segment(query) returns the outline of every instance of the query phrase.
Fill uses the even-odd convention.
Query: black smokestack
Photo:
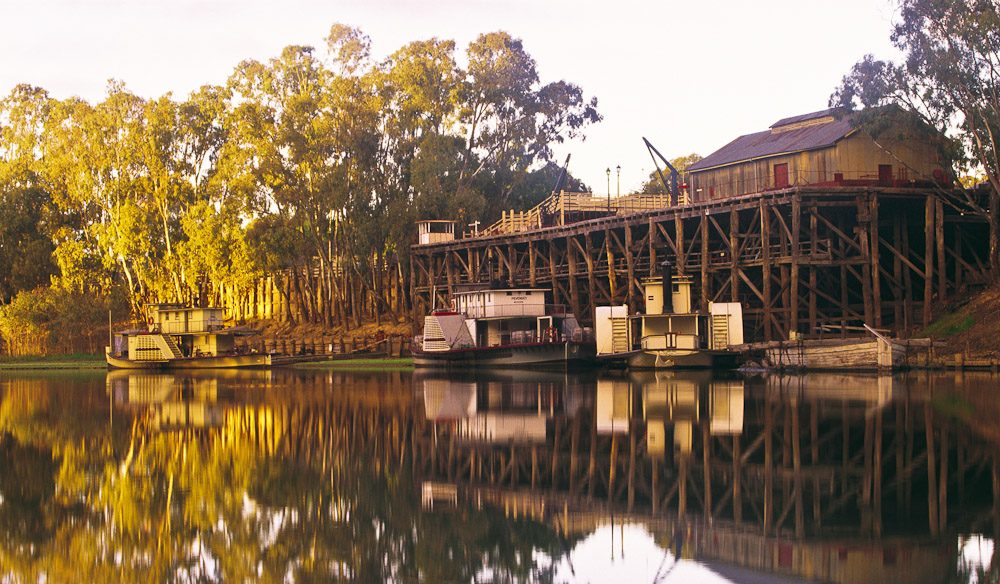
[[[665,261],[661,264],[662,290],[663,301],[661,314],[668,314],[673,312],[672,286],[673,272],[673,267],[671,261]]]

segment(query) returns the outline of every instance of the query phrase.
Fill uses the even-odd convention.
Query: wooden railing
[[[526,231],[554,225],[564,225],[599,216],[623,215],[672,206],[671,195],[663,194],[636,193],[615,197],[606,197],[589,193],[583,193],[562,191],[551,195],[534,207],[525,211],[503,211],[501,219],[479,232],[479,236],[488,236]],[[680,204],[687,204],[687,194],[681,196]]]

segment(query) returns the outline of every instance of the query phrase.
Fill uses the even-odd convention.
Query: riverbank
[[[92,370],[105,369],[107,365],[102,355],[55,355],[50,356],[0,357],[0,371],[77,370]],[[343,358],[309,362],[296,364],[292,367],[306,369],[331,369],[361,371],[366,370],[408,370],[413,368],[413,359],[408,357],[402,358],[366,358]]]
[[[372,358],[343,358],[300,363],[292,366],[297,369],[308,369],[312,370],[323,369],[349,370],[356,371],[401,370],[410,370],[414,368],[413,359],[409,357],[389,358]]]
[[[0,371],[35,370],[83,370],[102,369],[106,368],[106,363],[103,355],[79,354],[71,354],[69,355],[35,356],[12,357],[8,356],[0,356]]]
[[[950,364],[963,362],[967,365],[972,362],[997,363],[1000,359],[1000,284],[994,284],[982,290],[952,302],[944,313],[914,337],[929,337],[941,342],[941,347],[935,351]]]

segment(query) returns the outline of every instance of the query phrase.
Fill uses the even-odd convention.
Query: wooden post
[[[584,234],[585,242],[585,251],[584,256],[587,267],[587,277],[588,293],[590,300],[591,307],[596,307],[598,304],[596,288],[596,281],[594,261],[594,252],[591,234],[589,231]]]
[[[577,276],[577,261],[575,253],[569,237],[566,237],[566,249],[568,268],[568,275],[570,294],[570,302],[572,309],[574,315],[580,316],[580,303]]]
[[[800,253],[801,202],[800,196],[797,192],[792,198],[791,237],[791,267],[790,298],[791,302],[790,313],[790,330],[794,331],[798,331],[799,325],[799,293]]]
[[[869,233],[871,240],[870,248],[871,262],[872,296],[874,324],[875,328],[880,328],[882,324],[881,283],[879,252],[880,245],[879,240],[879,202],[878,193],[873,193],[870,198],[870,226]]]
[[[914,298],[912,281],[913,279],[913,272],[907,267],[903,272],[903,319],[904,329],[908,331],[912,328],[915,318],[913,304]],[[909,237],[909,213],[905,213],[901,215],[901,248],[908,256],[910,252]]]
[[[617,289],[615,269],[615,262],[614,253],[611,246],[611,235],[609,230],[605,229],[605,249],[607,261],[607,271],[609,287],[609,292],[612,304],[617,303]]]
[[[739,214],[735,207],[730,210],[729,231],[729,246],[731,258],[730,277],[730,300],[733,302],[739,302],[739,275],[741,271],[739,253]]]
[[[552,288],[553,298],[553,304],[564,304],[559,300],[566,300],[560,297],[558,281],[557,276],[555,246],[556,248],[556,239],[550,239],[547,241],[549,264],[549,268],[550,280]]]
[[[656,250],[658,242],[659,232],[651,217],[648,222],[648,244],[649,266],[649,271],[648,276],[653,277],[657,275],[657,257]]]
[[[529,267],[529,286],[533,288],[537,286],[536,263],[536,254],[537,252],[534,240],[529,240],[528,245]]]
[[[701,279],[701,310],[708,312],[708,305],[710,300],[709,267],[710,254],[709,249],[709,228],[707,216],[703,214],[701,217],[700,231],[701,243],[700,273]],[[682,221],[679,217],[676,221]]]
[[[774,337],[772,325],[772,272],[770,253],[770,240],[771,236],[770,223],[770,212],[762,197],[759,204],[761,225],[762,263],[762,278],[764,331],[765,341],[772,341]]]
[[[925,251],[924,260],[925,272],[924,287],[923,310],[923,325],[926,327],[930,325],[932,316],[931,304],[932,305],[934,258],[934,239],[935,211],[936,205],[933,197],[927,195],[925,206]]]
[[[810,333],[815,333],[818,325],[817,316],[817,259],[816,257],[818,241],[818,217],[819,209],[814,200],[811,209],[811,213],[809,218],[810,246],[812,256],[809,266],[808,274],[809,282],[808,311],[809,327]]]
[[[635,313],[637,307],[634,294],[636,277],[634,269],[634,257],[632,228],[629,223],[625,222],[624,228],[625,234],[625,255],[627,271],[627,285],[626,300],[630,314]]]
[[[864,301],[864,318],[866,323],[873,323],[874,314],[871,275],[869,267],[871,261],[870,246],[870,206],[867,202],[867,198],[859,196],[857,200],[857,210],[858,234],[862,264],[861,272],[863,303]]]
[[[935,238],[937,251],[938,279],[938,302],[943,305],[946,301],[947,297],[947,284],[946,253],[944,229],[944,207],[942,201],[936,199],[935,220]]]
[[[901,260],[897,254],[893,254],[893,280],[895,281],[892,288],[893,302],[894,329],[897,337],[903,337],[905,329],[903,312],[905,304],[903,297],[903,287],[902,264]],[[902,247],[901,242],[902,218],[898,214],[893,217],[893,246],[902,253],[906,253],[906,248]]]
[[[677,249],[676,258],[676,264],[675,268],[679,274],[686,274],[686,265],[687,261],[685,249],[683,220],[678,213],[674,215],[675,231],[675,244]]]

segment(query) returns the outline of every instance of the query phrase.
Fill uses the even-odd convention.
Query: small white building
[[[418,233],[418,244],[423,245],[455,241],[455,222],[448,220],[424,220],[417,223]]]

